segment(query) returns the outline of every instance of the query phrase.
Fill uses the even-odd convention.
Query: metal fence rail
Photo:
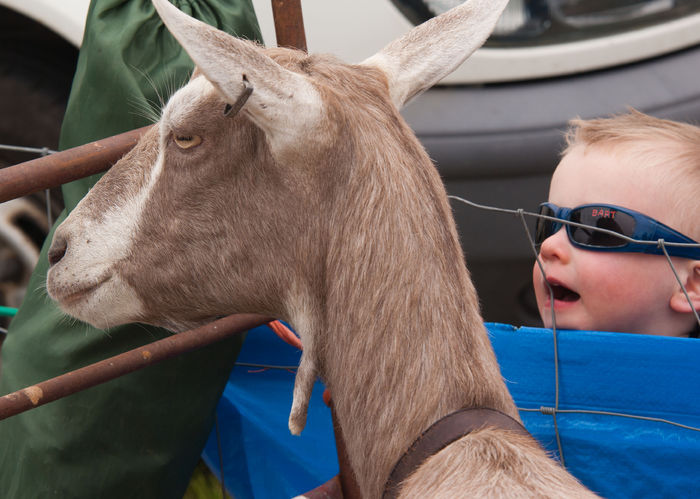
[[[34,408],[160,362],[189,351],[193,351],[228,337],[269,322],[272,319],[253,314],[240,314],[223,318],[201,327],[183,333],[177,334],[104,360],[9,394],[0,398],[0,420]]]
[[[127,152],[135,146],[138,140],[150,127],[144,127],[53,154],[8,167],[0,169],[0,203],[47,189],[58,187],[65,183],[106,171]]]

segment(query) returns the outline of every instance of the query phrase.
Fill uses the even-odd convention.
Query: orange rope
[[[303,347],[300,338],[286,326],[282,322],[275,320],[276,321],[269,322],[268,325],[278,337],[287,343],[303,351]]]

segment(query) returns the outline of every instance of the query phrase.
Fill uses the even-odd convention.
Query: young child
[[[608,229],[642,240],[692,243],[700,239],[700,127],[654,118],[635,111],[626,114],[607,119],[572,120],[567,138],[568,145],[552,177],[548,202],[539,207],[541,214]],[[700,248],[665,246],[692,303],[692,309],[659,244],[644,245],[631,243],[612,235],[538,218],[536,239],[544,274],[536,262],[533,271],[533,281],[539,312],[546,327],[551,327],[553,310],[558,328],[697,337],[699,328],[693,310],[700,310]],[[553,301],[550,297],[549,285],[553,292]]]

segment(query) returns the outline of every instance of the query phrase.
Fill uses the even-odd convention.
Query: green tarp
[[[0,422],[0,497],[12,499],[57,497],[64,498],[151,498],[182,497],[212,426],[215,408],[242,341],[236,338],[107,383]],[[159,103],[161,96],[187,81],[193,63],[163,26],[149,0],[94,0],[90,7],[85,35],[61,136],[62,150],[146,125],[144,103]],[[167,336],[169,332],[139,325],[100,331],[62,316],[45,293],[47,241],[20,311],[13,321],[2,349],[2,372],[0,376],[0,396]],[[179,9],[210,24],[249,39],[261,38],[250,0],[174,0]],[[89,178],[64,186],[65,205],[70,211],[98,178]]]

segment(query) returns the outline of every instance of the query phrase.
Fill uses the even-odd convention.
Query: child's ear
[[[685,284],[686,290],[695,310],[700,311],[700,260],[690,262],[687,277]],[[670,302],[670,306],[675,312],[684,313],[692,313],[692,310],[683,290],[679,288],[672,296]]]

